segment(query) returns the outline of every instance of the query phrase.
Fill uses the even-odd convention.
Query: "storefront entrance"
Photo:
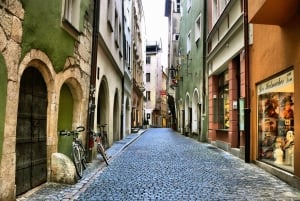
[[[47,88],[42,76],[37,69],[30,67],[24,71],[20,84],[19,99],[17,123],[16,144],[16,175],[15,179],[16,185],[16,194],[19,195],[45,182],[47,178],[46,137],[47,104]]]

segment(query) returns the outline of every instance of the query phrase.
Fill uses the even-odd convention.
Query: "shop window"
[[[228,71],[226,71],[219,76],[218,95],[218,117],[219,129],[227,129],[230,127],[229,114],[229,90],[228,85]]]
[[[257,106],[258,114],[257,121],[258,119],[258,131],[259,159],[265,162],[279,167],[288,171],[293,172],[294,162],[294,80],[293,71],[289,71],[274,78],[266,81],[257,86],[258,94],[258,102]]]

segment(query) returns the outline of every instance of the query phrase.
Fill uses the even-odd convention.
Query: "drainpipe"
[[[99,27],[99,15],[100,1],[98,0],[94,0],[93,21],[92,43],[92,48],[91,65],[90,86],[89,100],[88,115],[87,129],[88,137],[87,143],[88,157],[88,161],[92,161],[92,148],[94,144],[93,130],[94,126],[94,120],[95,106],[96,108],[95,101],[95,94],[96,80],[97,60],[98,41]]]
[[[202,64],[203,67],[202,72],[202,102],[201,107],[203,107],[203,103],[207,108],[206,100],[206,96],[207,92],[206,83],[207,79],[206,75],[206,46],[206,41],[205,41],[207,37],[207,1],[203,1],[204,3],[203,7],[204,9],[204,20],[203,25],[204,23],[203,30],[203,38],[205,39],[203,43],[203,47]],[[203,131],[203,129],[207,129],[207,127],[203,128],[204,126],[201,126],[201,133],[199,133],[200,141],[206,141],[207,137],[205,135],[205,131]],[[203,122],[202,121],[202,114],[200,114],[200,124],[202,122],[202,125],[208,121],[205,118],[205,122]],[[203,113],[203,110],[200,108],[201,113]],[[206,110],[206,108],[203,109]]]
[[[251,135],[250,128],[250,115],[251,111],[250,106],[250,89],[249,66],[249,36],[248,17],[248,0],[243,0],[244,6],[244,43],[245,69],[245,89],[246,87],[245,108],[244,110],[245,114],[245,162],[248,163],[250,162],[251,148],[251,144],[250,140],[251,138],[250,133]]]
[[[127,57],[123,57],[123,72],[124,72],[122,79],[122,86],[121,109],[120,129],[120,139],[123,139],[124,135],[124,116],[124,98],[125,92],[124,94],[125,86],[124,88],[125,82],[124,84],[125,80],[126,66],[126,60],[124,58],[128,58]],[[127,54],[126,45],[126,40],[125,31],[124,26],[125,28],[125,23],[124,14],[125,16],[124,9],[124,1],[122,1],[122,20],[123,34],[122,32],[123,40],[122,38],[123,44],[123,53]]]

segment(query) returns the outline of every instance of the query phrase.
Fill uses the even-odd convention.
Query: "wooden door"
[[[16,194],[19,195],[45,182],[47,178],[47,168],[46,135],[47,104],[47,88],[42,76],[38,70],[34,68],[27,68],[24,72],[20,84],[19,98],[16,139],[16,176],[15,180],[16,184]]]

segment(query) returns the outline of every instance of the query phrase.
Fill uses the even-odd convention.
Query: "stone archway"
[[[113,141],[118,141],[120,138],[120,134],[119,136],[120,130],[120,118],[119,101],[119,95],[118,90],[116,90],[114,98],[113,113]]]
[[[100,132],[100,127],[105,124],[108,125],[109,123],[109,94],[108,83],[106,77],[103,77],[100,84],[98,92],[98,100],[96,105],[97,109],[96,108],[97,114],[97,120],[96,118],[97,126],[97,132]],[[106,127],[108,142],[110,142],[110,138],[108,130],[108,126],[106,126]]]

